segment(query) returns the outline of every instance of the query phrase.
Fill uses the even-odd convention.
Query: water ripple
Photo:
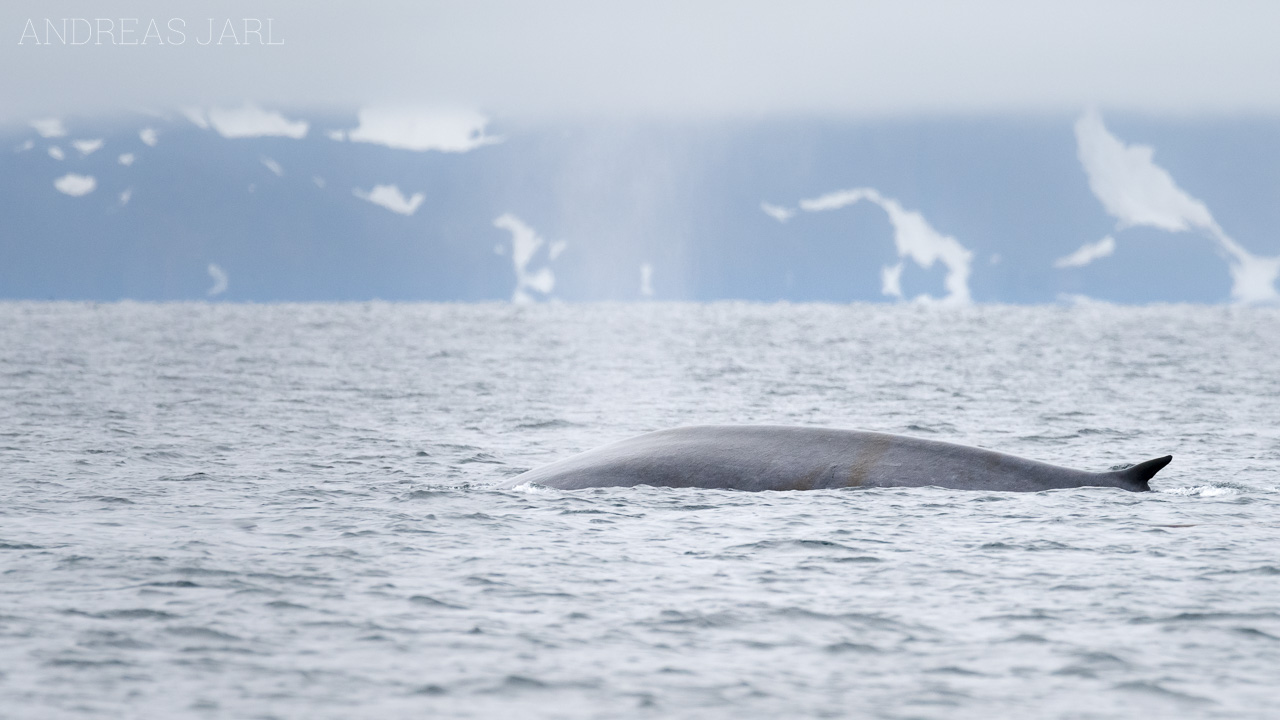
[[[769,717],[990,718],[1268,717],[1280,701],[1273,670],[1280,665],[1280,492],[1277,488],[1280,310],[1174,306],[1042,308],[712,304],[574,305],[281,305],[0,303],[0,559],[4,559],[0,624],[0,713],[17,717]],[[571,453],[654,429],[696,423],[780,423],[900,432],[982,446],[1083,469],[1106,470],[1171,452],[1176,458],[1143,495],[1087,488],[1021,495],[910,488],[760,494],[647,487],[566,492],[533,486],[495,491],[498,481]]]

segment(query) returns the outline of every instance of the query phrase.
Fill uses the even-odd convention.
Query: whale
[[[532,485],[563,490],[644,486],[770,491],[819,490],[849,488],[912,488],[932,486],[960,490],[1027,492],[1086,487],[1116,488],[1136,492],[1150,491],[1149,480],[1172,460],[1171,454],[1121,469],[1096,472],[1072,469],[981,448],[909,436],[867,431],[781,426],[693,426],[656,431],[600,447],[527,471],[496,485],[500,490]]]

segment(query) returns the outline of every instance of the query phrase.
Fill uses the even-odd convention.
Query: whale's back
[[[753,491],[827,489],[854,487],[914,487],[931,485],[959,489],[1027,491],[1086,486],[1104,486],[1147,491],[1147,481],[1172,458],[1158,458],[1122,471],[1097,473],[1070,469],[979,448],[898,435],[859,431],[773,426],[697,426],[658,431],[597,448],[527,472],[500,484],[501,488],[531,483],[565,490],[640,485],[733,489]]]

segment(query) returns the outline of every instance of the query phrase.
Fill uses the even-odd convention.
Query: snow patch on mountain
[[[534,271],[528,268],[538,250],[546,244],[546,240],[514,214],[507,213],[495,219],[493,223],[495,227],[506,230],[511,234],[511,255],[517,282],[512,295],[512,303],[529,304],[540,298],[546,298],[554,290],[555,282],[554,274],[549,264],[554,257],[548,252],[548,265]],[[568,244],[563,241],[557,241],[561,246],[561,253]]]
[[[207,267],[208,274],[213,281],[213,284],[206,293],[208,297],[214,297],[221,294],[227,290],[229,280],[227,274],[218,264],[210,263]]]
[[[1056,259],[1053,264],[1055,268],[1064,268],[1083,267],[1098,259],[1110,256],[1114,253],[1116,246],[1114,238],[1109,235],[1094,243],[1086,243],[1069,255]]]
[[[102,138],[89,140],[76,140],[71,143],[83,156],[87,156],[102,148],[104,144],[104,140]]]
[[[188,120],[201,129],[209,129],[210,125],[204,110],[198,107],[184,107],[179,110]]]
[[[760,207],[763,212],[776,220],[780,223],[785,223],[796,214],[795,210],[787,208],[766,202],[761,202]]]
[[[418,192],[407,198],[396,185],[378,185],[368,192],[353,187],[353,194],[357,197],[385,208],[393,212],[407,216],[413,215],[425,199],[425,194]]]
[[[947,294],[939,300],[944,304],[959,305],[970,303],[971,296],[968,282],[971,270],[972,252],[959,243],[955,238],[941,233],[934,229],[919,212],[906,210],[894,199],[885,197],[873,188],[856,188],[832,192],[817,198],[800,201],[801,209],[812,212],[835,210],[863,201],[871,202],[885,211],[894,230],[894,240],[899,257],[911,259],[926,270],[939,261],[948,268],[944,283]],[[882,291],[885,295],[902,298],[901,281],[902,263],[900,264],[882,268]],[[915,299],[922,301],[933,301],[932,296],[922,295]]]
[[[904,267],[904,263],[900,262],[894,265],[881,267],[882,294],[900,299],[904,296],[901,287],[901,277]]]
[[[345,134],[350,141],[378,144],[395,149],[464,153],[486,145],[500,143],[504,138],[486,135],[485,130],[490,120],[480,113],[468,110],[439,110],[380,107],[366,107],[358,112],[358,126]]]
[[[1097,110],[1089,110],[1076,122],[1075,129],[1079,159],[1088,177],[1089,186],[1106,211],[1118,220],[1117,231],[1142,225],[1172,232],[1197,230],[1213,241],[1226,258],[1233,282],[1232,297],[1238,303],[1280,303],[1275,281],[1280,277],[1280,257],[1255,256],[1226,234],[1213,217],[1206,205],[1180,188],[1167,170],[1154,162],[1154,148],[1141,145],[1127,145],[1109,132]]]
[[[96,187],[97,183],[95,178],[91,176],[69,173],[55,180],[54,185],[57,190],[67,195],[74,197],[79,197],[87,194],[93,191]]]
[[[232,139],[270,136],[300,139],[306,136],[310,124],[304,120],[291,121],[279,113],[265,110],[253,104],[246,104],[240,108],[228,109],[214,107],[208,110],[208,124],[223,137]]]
[[[67,133],[63,121],[59,118],[49,118],[30,121],[30,125],[42,138],[51,138],[64,137]]]

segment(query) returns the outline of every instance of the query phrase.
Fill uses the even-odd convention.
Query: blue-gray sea
[[[0,303],[0,716],[8,718],[616,718],[878,717],[883,718],[1270,718],[1280,711],[1280,310],[1220,307],[1002,306],[679,304],[576,305],[320,304],[293,305]],[[659,488],[495,491],[494,484],[545,462],[650,430],[699,423],[773,423],[878,430],[971,444],[1073,467],[1102,470],[1169,453],[1175,458],[1143,494],[1095,488],[1018,495],[923,488],[761,493]]]

